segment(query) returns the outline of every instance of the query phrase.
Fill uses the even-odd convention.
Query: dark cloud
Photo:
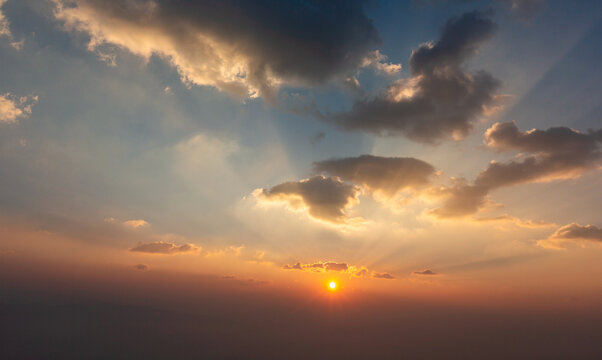
[[[90,48],[101,52],[104,44],[115,45],[145,57],[155,54],[165,57],[178,69],[184,81],[194,84],[211,86],[242,96],[268,96],[279,83],[319,84],[338,79],[343,80],[365,66],[386,66],[375,50],[380,43],[379,33],[365,13],[363,0],[339,0],[331,1],[309,0],[277,1],[264,0],[252,1],[229,0],[189,1],[147,0],[121,1],[83,0],[54,0],[58,5],[56,17],[65,23],[66,29],[86,32],[91,35]]]
[[[172,254],[181,253],[194,252],[199,250],[199,248],[192,244],[184,244],[179,246],[168,242],[159,241],[150,243],[141,244],[129,250],[135,252],[140,252],[156,254]]]
[[[575,223],[571,223],[560,228],[554,233],[553,237],[557,238],[568,239],[583,239],[602,242],[602,228],[592,225],[588,225],[582,226]]]
[[[390,157],[383,157],[368,155],[361,156],[328,160],[314,163],[314,167],[315,171],[337,176],[344,180],[363,185],[372,191],[379,191],[389,196],[393,196],[398,192],[405,189],[423,186],[429,182],[429,177],[435,173],[435,168],[431,165],[423,161],[414,158]]]
[[[148,271],[150,269],[148,265],[142,264],[138,264],[134,266],[135,269],[139,271]]]
[[[368,275],[368,270],[366,269],[362,269],[360,270],[354,274],[357,277],[364,277]]]
[[[429,269],[426,270],[422,271],[415,271],[414,274],[421,275],[434,275],[438,274]]]
[[[582,133],[567,127],[552,127],[546,130],[533,129],[528,131],[523,132],[519,130],[515,122],[507,122],[503,123],[496,123],[489,129],[485,132],[485,143],[490,147],[502,151],[515,150],[529,152],[540,152],[554,154],[562,154],[560,153],[585,155],[590,154],[596,154],[599,144],[602,140],[602,128],[596,131],[592,130]]]
[[[439,39],[435,42],[423,44],[412,52],[410,59],[411,78],[399,80],[391,85],[383,92],[375,97],[356,101],[350,111],[325,116],[343,129],[368,131],[380,134],[401,134],[420,142],[431,143],[450,137],[462,137],[472,129],[472,119],[483,112],[486,106],[494,102],[495,98],[494,92],[499,86],[499,82],[486,72],[467,73],[462,68],[467,59],[474,55],[479,45],[493,36],[496,26],[485,13],[474,11],[450,19],[443,25]]]
[[[319,132],[310,137],[310,143],[313,145],[315,145],[319,143],[325,139],[326,135],[324,132]]]
[[[315,218],[336,223],[341,223],[345,221],[345,215],[344,210],[349,206],[357,202],[357,196],[358,190],[355,186],[344,183],[339,178],[333,177],[315,176],[311,178],[299,181],[286,182],[275,186],[269,189],[263,189],[258,195],[268,200],[284,200],[294,207],[307,206],[309,215]]]
[[[473,11],[450,19],[442,26],[440,37],[436,42],[423,44],[413,51],[410,58],[410,69],[413,75],[431,74],[446,68],[451,68],[458,69],[468,59],[475,54],[479,45],[492,37],[496,29],[496,25],[490,20],[486,14],[478,11]]]
[[[384,279],[395,279],[394,276],[388,273],[385,273],[373,272],[372,276],[373,278]]]
[[[340,263],[330,262],[326,262],[328,263],[324,263],[324,268],[328,271],[347,271],[348,269],[348,265],[345,263]]]
[[[547,130],[532,130],[523,132],[518,129],[515,123],[497,123],[485,132],[485,142],[489,147],[501,151],[515,150],[532,154],[521,159],[505,163],[491,162],[489,166],[479,174],[473,183],[469,184],[464,181],[459,181],[452,187],[443,191],[448,197],[441,208],[436,209],[432,212],[439,217],[453,217],[462,216],[474,213],[486,202],[486,198],[490,191],[503,187],[524,183],[537,182],[579,177],[583,172],[599,167],[602,156],[599,147],[602,140],[602,130],[590,131],[584,133],[565,127],[553,127]]]
[[[583,246],[586,242],[602,244],[602,228],[592,225],[582,225],[575,223],[569,224],[559,228],[550,236],[547,239],[538,241],[538,245],[546,248],[559,249],[564,249],[566,245],[571,243]]]

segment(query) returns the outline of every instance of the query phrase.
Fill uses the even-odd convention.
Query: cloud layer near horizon
[[[296,262],[295,264],[286,264],[282,266],[282,270],[295,270],[317,272],[324,272],[333,271],[345,273],[352,277],[361,278],[367,277],[371,274],[371,278],[382,279],[386,279],[391,280],[396,278],[389,273],[382,273],[374,271],[371,271],[365,267],[356,266],[345,263],[339,263],[330,261],[320,262],[304,264],[300,262]]]

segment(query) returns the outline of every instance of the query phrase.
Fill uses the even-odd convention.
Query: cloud
[[[138,264],[134,266],[134,269],[140,271],[146,271],[150,270],[150,267],[148,265],[142,264]]]
[[[17,97],[8,93],[4,94],[0,94],[0,123],[4,123],[8,124],[13,123],[17,123],[20,118],[28,118],[32,113],[32,108],[34,104],[38,99],[38,97],[30,95],[29,96]]]
[[[222,1],[189,1],[145,0],[123,1],[79,0],[54,0],[56,6],[55,17],[63,23],[66,30],[84,32],[90,36],[89,50],[104,54],[113,47],[123,49],[147,59],[153,55],[160,56],[176,68],[185,84],[211,86],[242,98],[262,96],[273,98],[279,85],[313,85],[346,78],[363,67],[372,66],[388,71],[394,70],[374,48],[380,43],[379,33],[363,10],[363,0],[318,1],[275,1],[263,0],[250,2],[230,0]]]
[[[146,227],[150,224],[144,220],[140,219],[137,220],[128,220],[123,222],[123,225],[136,229],[143,227]]]
[[[602,141],[602,130],[590,130],[584,133],[565,127],[553,127],[546,130],[531,130],[523,132],[519,130],[514,122],[496,123],[485,132],[485,142],[488,147],[501,151],[508,151],[515,150],[533,154],[516,160],[505,163],[491,162],[487,168],[479,174],[471,185],[460,179],[452,187],[442,190],[443,194],[448,196],[442,207],[433,211],[434,215],[442,218],[463,216],[477,212],[486,202],[486,198],[490,191],[500,188],[525,183],[539,182],[580,177],[586,171],[599,168],[602,157],[599,146]]]
[[[575,243],[583,246],[585,243],[590,242],[602,244],[602,228],[592,225],[585,225],[583,226],[576,223],[572,223],[558,228],[548,239],[537,242],[541,247],[561,249],[565,247],[563,246],[568,243]]]
[[[475,221],[480,222],[485,222],[489,223],[494,222],[509,223],[515,225],[519,227],[528,228],[542,228],[554,226],[558,226],[556,224],[548,222],[541,220],[535,221],[529,219],[525,220],[514,217],[507,214],[493,217],[488,217],[474,218]]]
[[[131,219],[133,220],[129,220],[121,222],[121,225],[134,229],[137,229],[149,226],[150,224],[146,221],[142,219]],[[104,222],[110,224],[114,224],[118,223],[116,219],[112,217],[108,217],[104,219]]]
[[[312,145],[316,145],[321,142],[325,139],[326,135],[324,132],[318,132],[311,136],[310,138],[310,142]]]
[[[339,177],[344,180],[359,184],[374,192],[380,192],[390,197],[402,190],[412,188],[416,188],[428,184],[430,178],[435,172],[435,168],[431,165],[423,161],[414,158],[390,157],[383,157],[368,155],[360,155],[362,156],[327,160],[314,163],[314,167],[315,171],[320,172]]]
[[[392,275],[388,273],[371,272],[369,269],[363,266],[356,266],[345,263],[341,263],[330,261],[321,261],[312,263],[304,264],[300,262],[297,262],[293,264],[286,264],[281,267],[284,270],[296,270],[321,273],[323,272],[334,271],[347,274],[351,277],[361,278],[366,277],[371,273],[372,278],[385,279],[395,279]]]
[[[574,154],[579,155],[596,154],[597,147],[602,140],[602,128],[596,131],[590,130],[584,133],[565,127],[552,127],[547,130],[534,129],[523,132],[519,130],[515,122],[507,122],[503,123],[495,123],[485,132],[485,142],[489,147],[502,151],[516,150],[528,152],[536,152],[554,154]]]
[[[0,0],[0,37],[4,37],[10,39],[10,45],[18,51],[22,49],[24,45],[24,39],[18,41],[14,40],[13,34],[10,29],[10,24],[8,20],[5,16],[1,8],[5,4],[7,0]]]
[[[0,36],[3,36],[12,37],[12,34],[9,27],[9,23],[1,9],[4,4],[5,4],[7,0],[0,0]]]
[[[345,272],[349,270],[350,267],[345,263],[327,262],[320,262],[309,264],[303,264],[299,262],[292,265],[284,264],[281,269],[290,270],[301,270],[324,271],[341,271]]]
[[[388,273],[385,273],[373,272],[372,276],[373,278],[382,279],[394,279],[396,278],[392,275]]]
[[[366,277],[368,274],[368,270],[364,268],[360,270],[355,273],[354,276],[359,277]]]
[[[347,271],[348,269],[348,265],[345,263],[340,263],[330,262],[326,262],[328,263],[324,263],[324,267],[326,270],[327,271]]]
[[[402,134],[414,140],[426,143],[433,143],[451,136],[459,138],[467,134],[472,128],[472,119],[483,113],[487,106],[493,104],[496,98],[494,91],[500,86],[499,82],[486,72],[466,73],[462,67],[468,59],[475,54],[479,45],[493,36],[496,26],[485,13],[474,11],[449,19],[441,29],[440,37],[437,41],[423,44],[413,51],[410,58],[410,69],[412,77],[396,81],[377,96],[356,101],[349,112],[322,115],[328,120],[347,130],[358,130],[384,134]]]
[[[299,208],[306,207],[309,215],[314,218],[334,223],[344,223],[346,216],[344,210],[349,207],[358,202],[357,195],[359,190],[355,186],[344,183],[338,177],[326,177],[318,175],[305,180],[287,182],[277,185],[269,189],[256,190],[254,193],[257,197],[270,201],[284,201],[294,208]]]
[[[297,263],[293,265],[289,265],[287,264],[283,265],[282,269],[289,270],[294,270],[292,269],[299,270],[303,270],[303,267],[300,262],[297,262]]]
[[[129,250],[135,252],[141,252],[155,254],[171,254],[182,253],[196,252],[200,249],[192,244],[184,244],[179,246],[168,242],[159,241],[150,243],[141,244]]]
[[[421,271],[417,271],[413,272],[414,274],[419,275],[436,275],[438,274],[429,269],[428,269]]]

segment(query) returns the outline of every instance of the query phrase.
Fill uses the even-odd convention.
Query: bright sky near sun
[[[0,0],[0,260],[35,272],[56,263],[74,269],[83,265],[118,268],[125,272],[196,274],[246,281],[258,287],[274,285],[297,289],[327,287],[341,294],[355,290],[427,296],[444,292],[468,300],[484,294],[556,293],[560,288],[598,302],[602,244],[601,109],[601,6],[599,1],[481,1],[317,2],[310,6],[305,2],[205,2],[58,0]]]

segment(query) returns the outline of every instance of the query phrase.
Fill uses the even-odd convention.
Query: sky
[[[0,314],[11,321],[2,321],[0,351],[12,358],[81,358],[83,353],[101,358],[199,358],[354,358],[372,355],[381,358],[538,358],[599,358],[602,306],[602,70],[602,5],[599,1],[495,0],[328,1],[0,0]]]

